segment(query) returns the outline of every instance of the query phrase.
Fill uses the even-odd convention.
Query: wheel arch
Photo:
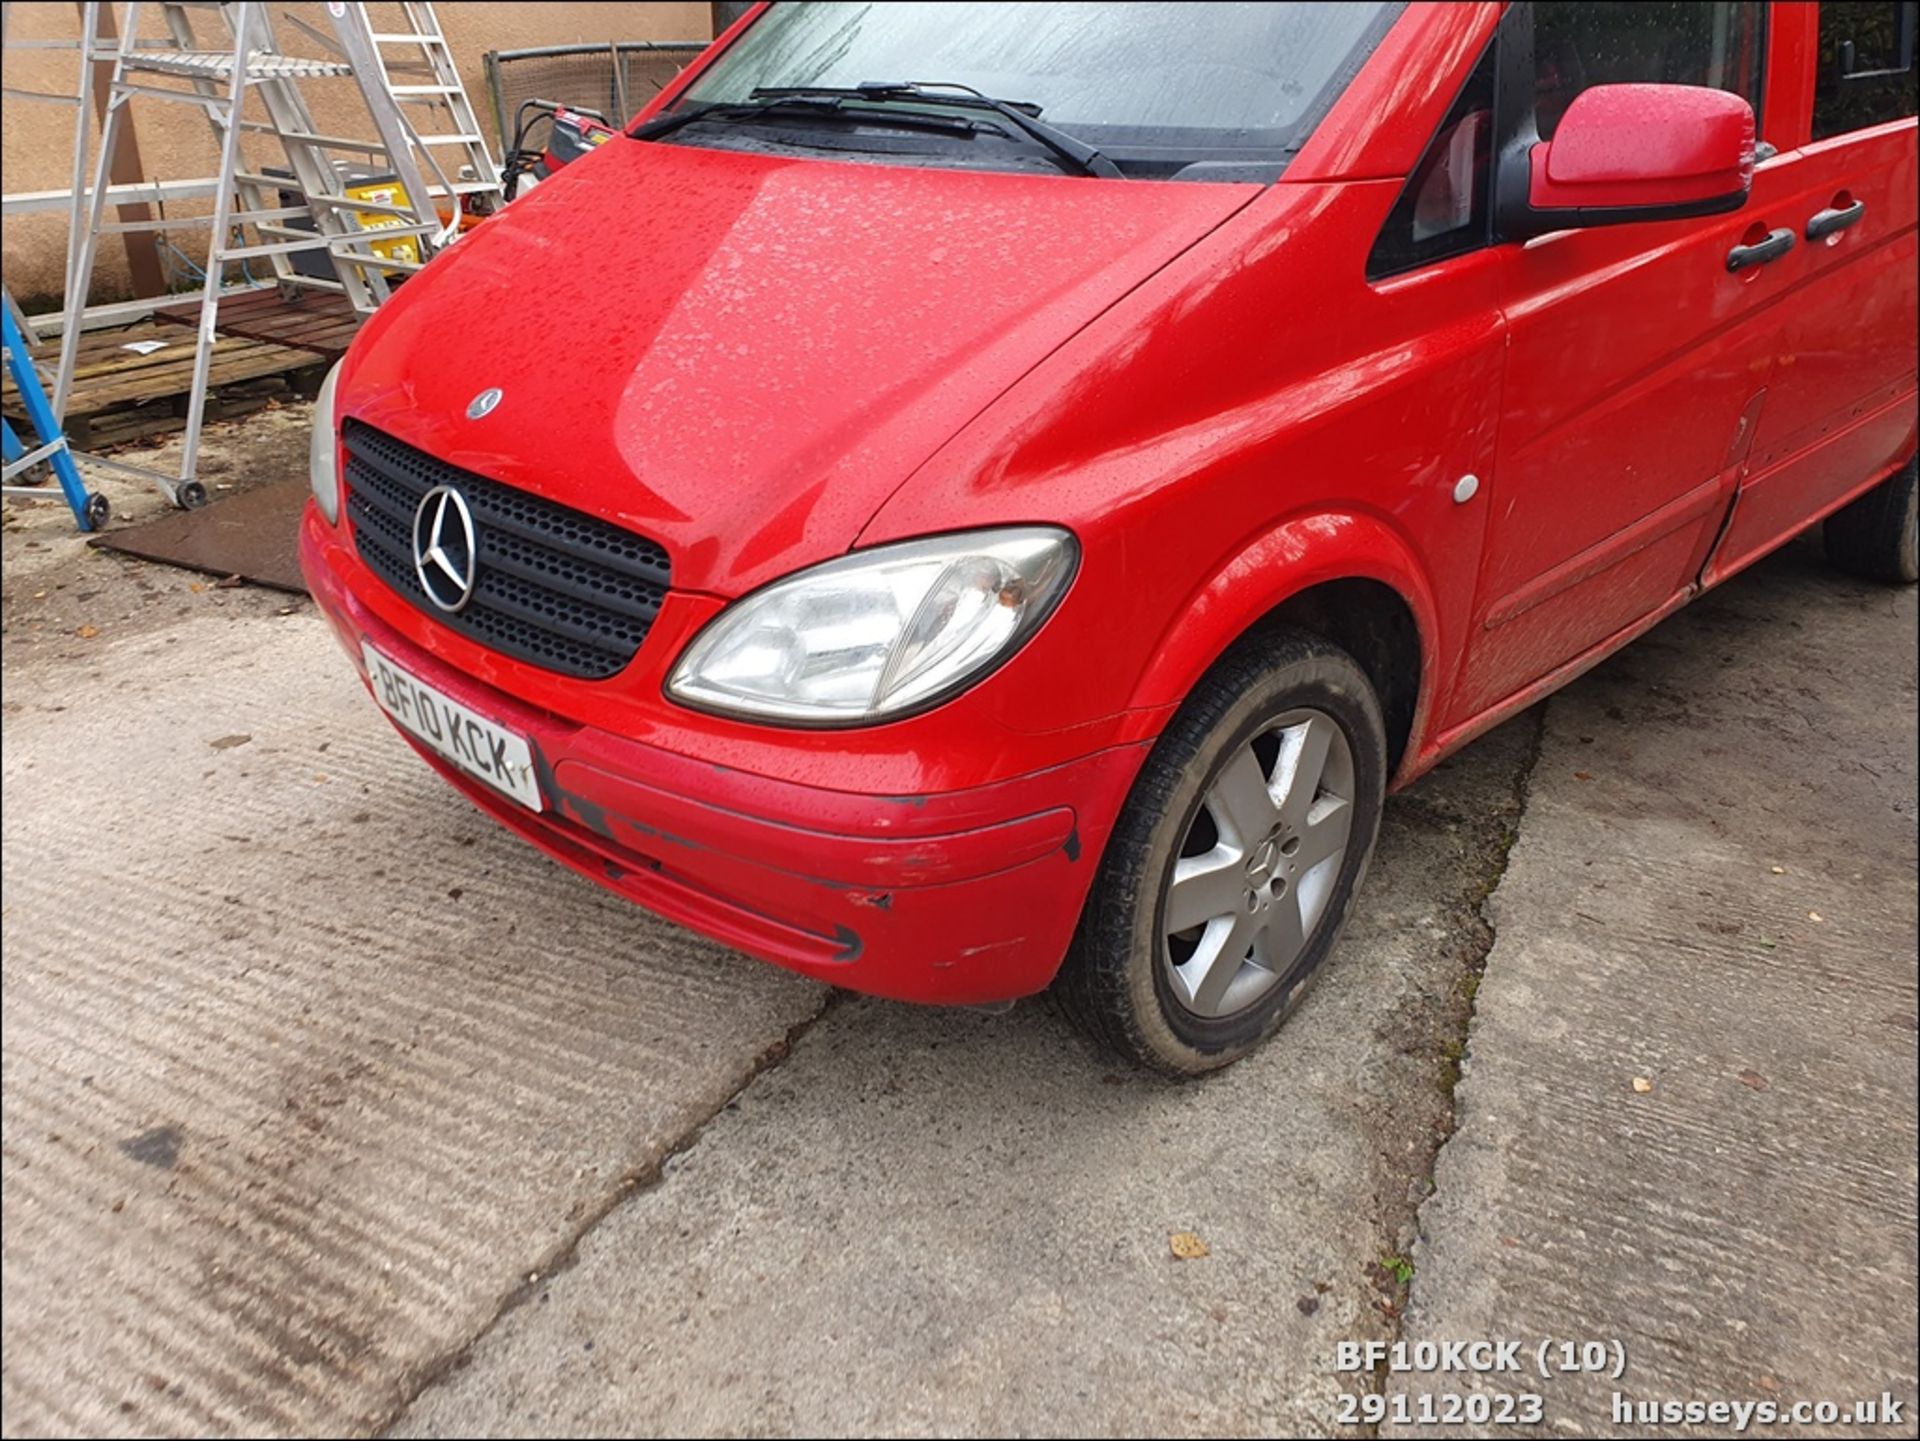
[[[1135,694],[1140,709],[1179,704],[1213,664],[1233,646],[1271,627],[1284,626],[1316,634],[1348,651],[1366,672],[1380,700],[1388,734],[1390,774],[1403,778],[1418,755],[1435,688],[1438,618],[1431,584],[1409,545],[1383,520],[1358,514],[1325,514],[1289,519],[1240,550],[1195,591],[1162,638]]]

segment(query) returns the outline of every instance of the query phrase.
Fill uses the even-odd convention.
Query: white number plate
[[[395,722],[457,767],[537,812],[543,806],[527,740],[438,692],[380,653],[372,644],[363,640],[363,655],[374,698]]]

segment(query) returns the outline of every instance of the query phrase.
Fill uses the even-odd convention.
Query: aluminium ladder
[[[172,502],[192,507],[207,498],[195,472],[226,266],[233,262],[269,261],[280,284],[341,290],[363,315],[389,296],[389,275],[410,272],[458,235],[461,197],[498,189],[499,181],[429,3],[403,4],[406,31],[374,32],[365,4],[328,3],[335,39],[294,20],[331,53],[322,59],[280,53],[268,5],[259,0],[236,3],[163,3],[168,40],[140,38],[140,2],[131,0],[116,43],[101,42],[88,17],[83,63],[113,62],[107,112],[88,205],[69,234],[68,297],[70,323],[64,328],[52,407],[63,418],[71,391],[84,305],[102,236],[167,225],[165,221],[106,222],[108,163],[134,98],[197,105],[209,121],[221,151],[212,215],[170,222],[211,227],[184,444],[178,478],[152,477]],[[329,77],[355,78],[379,139],[365,140],[319,133],[298,82]],[[395,175],[399,187],[388,201],[350,196],[333,157],[342,151],[372,158]],[[249,133],[276,136],[303,203],[278,203],[287,179],[247,169],[241,139]],[[422,134],[400,107],[421,101],[445,108],[454,118],[451,132]],[[382,46],[412,45],[431,85],[394,84],[408,65],[387,66]],[[195,34],[192,11],[217,11],[227,32],[218,49]],[[326,253],[336,277],[331,280],[298,272],[290,258],[301,251]],[[421,168],[422,158],[440,179],[452,213],[443,222]],[[414,237],[417,262],[372,248],[401,237]],[[462,161],[451,177],[433,147],[460,146]],[[267,119],[249,119],[246,103],[256,95]]]
[[[387,32],[376,30],[365,4],[329,5],[340,44],[353,69],[389,155],[412,152],[433,175],[439,189],[449,200],[450,212],[436,246],[458,237],[461,199],[474,195],[501,197],[502,181],[432,5],[424,0],[401,0],[393,6],[406,28]],[[429,127],[423,132],[413,117],[418,109]],[[438,128],[440,110],[447,114],[446,129]]]
[[[82,37],[78,40],[20,40],[10,37],[11,3],[7,0],[0,4],[0,50],[75,51],[80,62],[75,90],[71,93],[53,93],[6,87],[1,92],[8,98],[55,104],[74,109],[73,146],[68,203],[70,237],[82,220],[94,71],[89,41],[98,34],[98,2],[81,4]],[[72,294],[74,250],[70,243],[66,263],[63,294]],[[8,295],[7,303],[17,323],[25,320]],[[27,337],[37,343],[39,337],[29,324],[24,327]]]

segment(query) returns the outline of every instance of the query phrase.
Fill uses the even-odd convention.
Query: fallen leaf
[[[1649,1078],[1642,1076],[1637,1076],[1632,1079],[1632,1089],[1637,1093],[1645,1094],[1653,1091],[1653,1083]]]
[[[222,589],[238,588],[244,584],[244,577],[237,573],[224,576],[215,583],[215,588]]]
[[[208,745],[217,750],[224,750],[249,743],[252,738],[250,734],[242,733],[237,733],[220,737],[210,741]]]
[[[1780,1390],[1779,1382],[1773,1377],[1769,1375],[1762,1375],[1757,1378],[1757,1384],[1760,1389],[1770,1393],[1776,1393]]]
[[[1780,865],[1775,865],[1770,868],[1772,874],[1777,875],[1783,875],[1787,873],[1787,868]]]
[[[77,636],[84,639],[90,639],[95,637],[100,633],[98,628],[92,625],[81,625],[76,632]]]
[[[1180,1232],[1171,1234],[1169,1242],[1171,1253],[1176,1259],[1189,1260],[1204,1258],[1210,1254],[1210,1248],[1198,1235],[1190,1232]]]
[[[1808,920],[1814,923],[1823,923],[1823,918],[1816,910],[1807,912]]]
[[[190,582],[189,589],[191,593],[202,593],[206,588],[201,582]]]
[[[1760,1074],[1751,1070],[1743,1070],[1739,1076],[1740,1082],[1755,1091],[1764,1091],[1769,1089],[1769,1082]]]
[[[1579,781],[1585,782],[1591,779],[1591,773],[1584,771],[1575,771],[1574,778]]]

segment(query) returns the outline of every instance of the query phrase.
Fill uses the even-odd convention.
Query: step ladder
[[[88,139],[90,135],[94,69],[88,41],[98,35],[98,3],[81,4],[81,39],[17,39],[12,32],[12,0],[0,0],[0,51],[72,51],[79,60],[75,88],[70,92],[47,92],[8,87],[0,88],[6,98],[58,105],[73,111],[68,217],[70,237],[83,221],[87,170]],[[69,244],[63,294],[71,294],[73,247]],[[23,324],[24,316],[14,307],[15,325]],[[29,325],[28,334],[38,342]]]
[[[390,156],[411,152],[418,170],[431,174],[435,187],[448,198],[449,212],[439,245],[450,243],[457,235],[463,198],[475,196],[501,197],[502,181],[432,5],[421,0],[403,0],[386,8],[398,12],[404,29],[379,31],[365,4],[328,5],[342,49],[352,67]],[[383,127],[397,121],[396,131]]]
[[[108,519],[109,503],[104,494],[88,492],[75,463],[74,455],[42,387],[10,294],[0,308],[0,350],[35,434],[36,445],[30,450],[5,419],[0,418],[0,494],[41,499],[47,496],[46,488],[13,482],[43,463],[49,467],[82,532],[95,530]]]
[[[174,0],[151,7],[131,0],[115,42],[103,41],[88,15],[83,43],[86,63],[111,61],[113,67],[103,132],[85,213],[69,234],[68,305],[52,404],[63,417],[71,391],[81,329],[76,319],[88,293],[101,238],[130,231],[205,225],[210,231],[184,443],[177,478],[154,477],[170,501],[187,507],[205,502],[206,493],[195,474],[226,267],[235,262],[267,262],[282,287],[342,290],[358,312],[369,313],[390,296],[392,276],[412,273],[459,234],[461,197],[499,190],[499,181],[430,3],[400,4],[406,29],[377,33],[363,4],[327,3],[333,35],[291,20],[327,52],[314,58],[281,52],[267,3]],[[210,124],[220,154],[212,214],[183,220],[106,221],[108,163],[134,100],[198,106]],[[376,135],[365,139],[320,132],[300,88],[302,81],[355,79]],[[347,154],[397,178],[391,199],[350,195],[339,158]],[[241,139],[250,133],[275,136],[292,178],[248,169]],[[450,128],[421,131],[402,107],[425,100],[451,115]],[[302,252],[322,253],[330,260],[331,278],[305,273],[292,262]],[[141,37],[142,11],[160,9],[168,32],[165,40]],[[441,219],[426,173],[436,176],[451,213]],[[196,32],[195,14],[223,22],[218,37]],[[404,46],[414,53],[390,67],[385,51]],[[395,253],[396,242],[411,242],[413,259]],[[265,120],[251,118],[247,104],[255,97]],[[287,204],[280,192],[299,190],[299,203]],[[417,69],[427,83],[411,83]]]

